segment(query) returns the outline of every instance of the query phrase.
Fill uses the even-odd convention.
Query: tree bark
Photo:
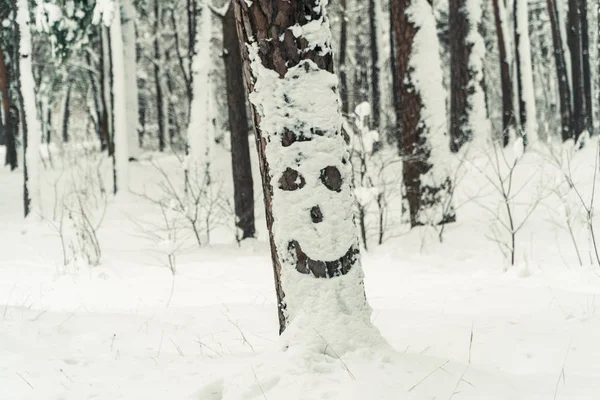
[[[2,115],[4,119],[3,127],[4,143],[6,148],[5,161],[5,165],[9,165],[12,170],[16,169],[18,165],[16,143],[17,132],[11,116],[11,104],[9,94],[9,84],[7,68],[5,61],[2,45],[2,41],[0,39],[0,93],[2,97]]]
[[[469,72],[469,59],[472,46],[467,41],[467,36],[469,32],[469,21],[466,6],[466,0],[449,0],[449,27],[451,75],[451,84],[450,95],[451,99],[450,110],[450,148],[452,152],[458,152],[462,145],[469,141],[473,134],[469,125],[468,110],[468,99],[469,83],[471,79]]]
[[[586,128],[586,101],[585,96],[582,45],[582,31],[579,7],[579,0],[569,0],[568,23],[568,43],[570,51],[571,61],[572,84],[573,104],[573,123],[572,130],[575,139],[578,139],[580,135]]]
[[[164,152],[166,145],[166,120],[163,88],[162,65],[162,53],[160,45],[160,37],[161,27],[160,29],[162,8],[159,0],[154,0],[154,14],[155,18],[154,23],[154,73],[156,97],[156,108],[158,119],[158,129],[159,151]]]
[[[593,112],[592,92],[589,45],[589,35],[587,11],[587,0],[579,0],[579,4],[581,24],[581,41],[583,81],[585,104],[585,127],[590,135],[594,135]]]
[[[409,7],[419,7],[418,11],[419,17],[424,17],[423,13],[432,13],[427,18],[433,18],[433,11],[429,2],[422,4],[427,0],[392,0],[390,4],[392,24],[394,33],[395,92],[399,99],[396,103],[397,131],[403,133],[397,138],[400,154],[403,158],[403,176],[406,199],[409,207],[411,227],[427,224],[435,225],[455,221],[455,215],[452,206],[434,213],[430,212],[446,203],[448,194],[451,189],[452,183],[448,175],[436,174],[436,179],[432,179],[436,168],[431,159],[432,151],[441,152],[450,149],[433,148],[432,143],[437,143],[437,140],[432,141],[432,135],[445,136],[445,132],[439,129],[446,129],[444,120],[441,126],[432,126],[431,116],[422,116],[424,107],[423,96],[438,97],[438,93],[421,92],[430,90],[431,86],[423,87],[421,82],[415,83],[413,76],[416,72],[410,62],[415,55],[413,44],[420,29],[430,29],[435,27],[431,24],[426,27],[420,26],[413,20],[414,15],[409,12]],[[442,113],[445,121],[445,110],[442,98],[441,103],[427,109],[429,114]],[[432,59],[427,61],[433,63],[440,62],[438,54],[429,54]],[[443,94],[442,78],[440,69],[439,86],[434,89]],[[435,42],[433,48],[437,50],[438,46]],[[426,48],[417,50],[425,52]],[[422,179],[429,174],[428,179]],[[422,10],[427,6],[429,10]]]
[[[129,158],[132,159],[138,159],[140,155],[138,128],[138,97],[136,51],[136,33],[135,24],[136,12],[134,0],[122,0],[123,21],[122,25],[123,35],[126,85],[127,85],[126,96],[127,129]]]
[[[70,108],[71,96],[72,84],[68,83],[65,100],[64,107],[62,126],[62,133],[63,143],[68,143],[70,138],[69,135]]]
[[[510,133],[515,130],[516,124],[513,101],[513,87],[510,75],[510,63],[508,56],[506,37],[507,32],[504,27],[507,22],[502,18],[506,18],[505,8],[503,0],[493,0],[494,13],[499,52],[503,111],[503,128],[502,141],[504,146],[508,145],[510,138]]]
[[[527,114],[527,110],[523,94],[523,76],[521,55],[519,51],[520,43],[522,39],[521,37],[522,33],[518,28],[518,8],[520,0],[513,0],[513,20],[514,44],[515,66],[515,75],[517,94],[516,92],[519,119],[518,120],[519,134],[524,135],[524,131],[528,116]]]
[[[248,130],[248,118],[246,110],[246,97],[243,78],[243,69],[235,21],[234,6],[230,4],[223,20],[223,36],[225,72],[231,144],[231,154],[234,191],[234,200],[236,219],[236,224],[242,233],[241,239],[251,238],[255,236],[254,201],[253,183],[250,156]]]
[[[332,307],[342,307],[346,318],[358,323],[369,325],[370,309],[365,299],[357,238],[353,218],[354,201],[350,185],[350,170],[347,146],[341,127],[342,120],[338,107],[338,81],[334,74],[331,44],[314,37],[306,37],[292,27],[320,24],[320,38],[329,36],[329,27],[323,4],[317,0],[294,2],[282,0],[235,0],[235,10],[240,46],[244,61],[246,82],[249,88],[264,195],[266,216],[273,262],[279,313],[280,333],[286,330],[286,335],[300,340],[333,323],[328,310]],[[334,331],[339,336],[361,334],[347,331]],[[325,290],[323,281],[317,278],[327,278],[329,289]]]
[[[547,0],[547,6],[550,19],[554,52],[559,94],[559,100],[561,116],[561,135],[563,142],[572,138],[571,125],[572,127],[571,96],[565,57],[559,23],[559,18],[556,0]]]
[[[370,36],[371,64],[371,108],[372,112],[371,125],[372,129],[378,130],[381,124],[381,102],[380,79],[379,53],[378,22],[376,18],[376,0],[369,0],[369,14]]]
[[[339,72],[340,88],[341,110],[342,114],[346,117],[349,113],[349,107],[348,84],[346,67],[347,69],[347,40],[348,42],[347,33],[347,0],[340,0],[340,29]]]

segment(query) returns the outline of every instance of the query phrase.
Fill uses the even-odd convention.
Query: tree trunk
[[[69,131],[70,109],[70,104],[71,96],[72,84],[68,83],[65,100],[64,105],[63,115],[62,128],[62,133],[63,143],[69,143]]]
[[[586,128],[586,110],[584,80],[582,47],[581,22],[579,10],[579,0],[569,0],[568,23],[568,43],[570,51],[571,61],[572,84],[573,106],[573,124],[572,129],[575,139],[578,139],[580,135]]]
[[[123,20],[123,38],[124,50],[125,72],[126,86],[127,84],[126,95],[127,129],[128,139],[129,159],[138,159],[140,155],[138,128],[138,93],[136,69],[137,69],[136,60],[136,32],[135,28],[136,10],[134,4],[134,0],[122,0]]]
[[[519,50],[522,38],[522,33],[518,27],[518,9],[520,0],[513,0],[513,20],[514,44],[515,66],[515,74],[514,78],[516,82],[516,94],[519,120],[518,118],[518,132],[520,135],[524,135],[524,128],[527,122],[527,110],[524,99],[523,92],[523,80],[522,73],[523,75],[521,57]]]
[[[547,6],[550,19],[556,69],[558,84],[561,119],[561,135],[563,142],[572,138],[571,125],[572,127],[571,99],[569,81],[559,23],[559,18],[556,0],[547,0]]]
[[[160,0],[154,0],[154,12],[155,16],[154,25],[154,72],[156,96],[156,108],[158,119],[158,129],[159,151],[163,152],[165,150],[167,133],[165,130],[166,120],[163,89],[162,64],[162,54],[160,44],[160,34],[161,30],[160,26],[161,20],[162,8]]]
[[[0,93],[2,97],[2,115],[4,119],[3,128],[4,140],[4,144],[6,148],[5,165],[9,165],[12,170],[16,169],[18,165],[16,142],[17,132],[16,127],[11,116],[11,104],[9,94],[9,83],[8,79],[7,66],[5,62],[1,39],[0,42]]]
[[[103,26],[100,28],[101,42],[101,69],[102,111],[103,113],[101,123],[104,141],[105,145],[108,150],[109,156],[114,157],[113,124],[112,111],[113,107],[112,92],[112,66],[110,46],[110,40],[107,28]]]
[[[371,309],[366,302],[356,229],[353,219],[354,200],[350,184],[350,169],[346,138],[341,129],[342,119],[338,107],[338,79],[333,73],[333,56],[330,42],[322,39],[330,35],[324,4],[316,0],[289,2],[277,0],[236,1],[235,8],[240,47],[245,64],[245,77],[249,89],[263,186],[266,216],[270,240],[279,312],[280,332],[286,331],[287,340],[304,343],[324,331],[335,332],[335,340],[343,342],[367,340],[375,330],[369,322]],[[302,27],[309,23],[312,31],[319,29],[318,35],[302,36]],[[338,312],[342,314],[346,323],[342,326],[336,324]]]
[[[340,0],[340,39],[339,62],[340,97],[341,101],[341,111],[344,116],[348,115],[350,110],[349,109],[348,83],[347,78],[347,60],[346,62],[347,54],[347,0]]]
[[[447,157],[442,153],[449,152],[445,131],[446,127],[445,96],[442,80],[441,62],[439,58],[439,46],[437,42],[430,43],[429,38],[437,38],[433,13],[430,3],[425,0],[391,0],[391,15],[394,31],[396,82],[395,92],[400,98],[396,108],[397,123],[402,126],[396,130],[403,133],[398,139],[399,151],[403,158],[403,171],[404,185],[409,208],[411,227],[427,224],[435,225],[455,221],[455,214],[452,207],[446,207],[449,202],[449,194],[452,189],[452,182],[444,165],[435,165],[432,161],[443,162]],[[419,42],[422,46],[412,46]]]
[[[520,122],[524,140],[524,145],[536,142],[538,135],[534,85],[533,80],[533,71],[531,57],[531,47],[529,33],[529,23],[528,0],[514,0],[515,8],[515,49],[519,92]]]
[[[371,129],[379,130],[381,123],[381,102],[380,79],[379,53],[378,22],[376,18],[376,0],[369,0],[369,14],[370,36],[371,64],[371,108],[372,112],[371,125]]]
[[[589,36],[587,12],[587,0],[579,0],[580,15],[581,23],[581,41],[583,81],[585,102],[586,106],[585,107],[585,128],[591,136],[594,132],[593,113],[592,90],[591,77],[589,43]]]
[[[234,189],[234,199],[236,219],[236,224],[242,233],[241,239],[255,237],[254,201],[253,182],[251,167],[248,132],[248,119],[246,109],[246,97],[243,78],[243,69],[235,21],[234,6],[230,4],[223,20],[223,31],[224,59],[229,121],[231,136],[231,154]]]
[[[507,146],[510,140],[511,134],[516,129],[516,124],[513,101],[513,87],[510,75],[510,61],[508,57],[507,44],[506,11],[503,0],[493,0],[494,13],[498,43],[500,63],[501,82],[502,92],[503,116],[503,128],[502,141],[504,146]]]
[[[114,192],[127,192],[129,188],[129,173],[128,168],[129,154],[128,145],[129,141],[127,131],[126,90],[125,67],[123,42],[120,13],[115,13],[110,25],[111,52],[112,68],[113,74],[112,91],[114,98],[114,107],[113,111],[114,121],[114,170],[116,175]],[[115,0],[115,4],[118,10],[119,1]]]
[[[36,104],[35,90],[35,82],[33,77],[32,44],[30,26],[29,6],[27,0],[18,0],[17,22],[19,27],[19,61],[18,65],[19,91],[21,109],[20,114],[23,134],[24,162],[24,212],[26,217],[31,212],[42,215],[41,202],[41,181],[39,168],[40,160],[40,149],[42,132]]]

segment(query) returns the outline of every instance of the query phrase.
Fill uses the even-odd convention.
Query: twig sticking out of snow
[[[444,369],[442,368],[450,362],[450,360],[448,360],[432,371],[418,382],[409,389],[408,392],[410,392],[420,385],[420,384],[435,373],[439,370]]]
[[[341,358],[333,348],[319,332],[315,329],[314,329],[318,336],[323,340],[326,345],[325,349],[324,350],[324,354],[328,354],[326,352],[327,348],[331,349],[332,352],[335,356],[342,364],[351,378],[352,380],[356,380],[356,378],[347,365]]]
[[[561,369],[559,376],[556,383],[553,400],[557,400],[558,388],[562,377],[563,382],[563,385],[566,385],[565,366],[568,354],[570,350],[571,344],[571,340],[570,338],[569,343],[565,355]]]
[[[255,379],[258,385],[265,400],[268,400],[266,396],[265,392],[257,376],[256,372],[252,366],[251,367],[251,368],[253,372]]]

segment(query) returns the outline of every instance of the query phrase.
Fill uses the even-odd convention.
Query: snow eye
[[[320,171],[320,179],[324,186],[330,190],[340,192],[342,184],[342,179],[341,174],[337,167],[333,166],[328,166]]]
[[[294,191],[300,189],[305,186],[306,181],[302,175],[296,170],[292,168],[288,167],[283,173],[279,181],[279,189],[286,191]]]

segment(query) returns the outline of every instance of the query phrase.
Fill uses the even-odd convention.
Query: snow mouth
[[[344,255],[337,259],[332,261],[326,261],[316,260],[308,256],[302,249],[298,241],[294,240],[289,242],[288,249],[292,255],[296,260],[296,270],[303,274],[311,274],[317,278],[328,278],[345,275],[350,271],[352,266],[355,262],[359,252],[356,246],[351,246]]]

